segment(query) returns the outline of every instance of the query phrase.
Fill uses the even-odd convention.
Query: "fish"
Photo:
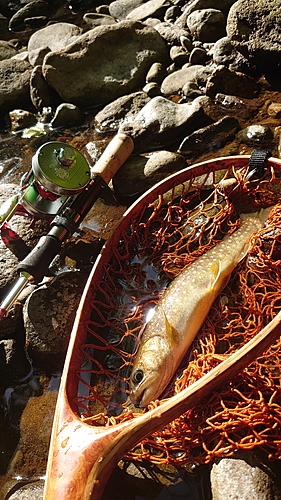
[[[238,264],[248,253],[253,235],[262,228],[270,212],[272,207],[253,213],[240,214],[240,227],[230,235],[226,235],[217,245],[208,250],[179,274],[168,286],[159,300],[150,319],[146,324],[133,365],[130,377],[130,399],[135,407],[147,407],[150,402],[156,400],[163,393],[195,338],[206,318],[215,299],[226,286],[233,271]]]

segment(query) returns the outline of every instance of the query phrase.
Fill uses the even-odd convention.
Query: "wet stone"
[[[195,132],[184,139],[177,151],[186,156],[191,157],[199,152],[203,152],[207,150],[211,150],[215,151],[223,147],[226,143],[231,141],[234,138],[235,134],[239,128],[239,122],[236,118],[227,116],[218,121],[201,129],[196,130]]]
[[[160,23],[156,24],[155,28],[164,40],[170,45],[175,44],[180,45],[181,43],[181,37],[188,37],[189,33],[188,29],[181,28],[175,25],[168,22],[162,22],[164,23]]]
[[[151,82],[144,86],[143,91],[151,98],[158,96],[161,94],[161,90],[159,85],[155,82]]]
[[[267,145],[273,140],[273,135],[271,130],[268,125],[258,124],[253,124],[243,129],[237,134],[237,138],[241,141],[247,144],[252,145],[260,145],[262,146]]]
[[[124,124],[120,130],[134,138],[135,148],[135,152],[142,152],[169,145],[174,148],[185,135],[192,132],[198,128],[199,124],[206,125],[206,116],[202,107],[199,101],[195,99],[190,103],[177,104],[161,96],[157,96],[149,101],[138,114],[133,123]]]
[[[83,124],[84,120],[84,114],[81,109],[73,104],[69,103],[62,103],[56,108],[54,116],[50,123],[53,128],[61,127],[76,126]]]
[[[33,68],[31,75],[30,82],[30,95],[33,106],[38,110],[41,111],[45,108],[54,108],[61,103],[61,100],[57,93],[48,85],[42,74],[42,65],[38,65]]]
[[[32,113],[25,110],[19,109],[15,109],[9,113],[11,132],[15,132],[34,125],[37,123],[37,117]]]
[[[13,32],[23,31],[27,25],[25,21],[33,17],[43,16],[47,22],[49,18],[50,8],[45,1],[38,0],[36,1],[32,1],[28,3],[21,8],[17,10],[17,11],[11,18],[9,22],[9,29]]]
[[[95,118],[91,124],[98,130],[102,132],[109,131],[117,131],[121,124],[126,121],[131,122],[140,111],[144,105],[148,103],[150,99],[146,92],[141,91],[123,96],[113,101],[96,114]]]
[[[211,42],[216,41],[225,35],[225,19],[223,13],[219,10],[209,8],[211,9],[204,9],[196,10],[190,14],[187,18],[187,25],[192,35],[198,40],[204,42]]]
[[[177,46],[172,46],[170,50],[170,56],[171,60],[175,63],[177,67],[181,67],[181,66],[189,61],[189,55],[184,48]]]
[[[268,462],[261,452],[253,450],[254,451],[236,452],[233,458],[223,458],[215,461],[211,470],[211,487],[213,500],[235,500],[238,498],[250,500],[279,500],[281,492],[280,486],[280,474],[277,463],[272,462]]]
[[[87,276],[81,272],[71,271],[59,275],[48,285],[42,286],[33,292],[24,306],[23,314],[27,338],[27,346],[28,352],[34,363],[43,366],[47,366],[52,370],[61,369],[68,345],[70,335],[76,312],[85,283]]]
[[[0,40],[0,60],[8,59],[16,55],[18,52],[14,45],[13,44],[9,42],[4,40]]]
[[[43,495],[44,485],[43,481],[33,481],[35,482],[30,481],[30,484],[26,484],[21,487],[17,487],[21,485],[20,484],[17,486],[16,491],[9,496],[9,500],[43,500]]]
[[[272,102],[268,107],[267,109],[268,115],[274,118],[279,119],[281,116],[281,103],[277,102]]]
[[[166,70],[161,63],[157,63],[157,62],[153,64],[149,70],[146,76],[146,83],[153,82],[160,84],[163,80],[163,79],[166,75]]]
[[[220,64],[212,74],[209,79],[207,83],[206,90],[206,95],[214,98],[217,93],[221,93],[233,95],[246,98],[253,98],[258,92],[258,87],[257,83],[254,78],[238,72],[232,71],[226,67]]]
[[[143,4],[137,7],[129,13],[125,18],[137,21],[141,21],[149,17],[154,17],[152,16],[158,17],[162,15],[160,14],[164,15],[167,5],[168,5],[167,0],[148,0]]]
[[[158,182],[172,173],[180,170],[186,166],[185,160],[183,156],[179,154],[166,151],[159,151],[147,156],[134,156],[128,159],[115,175],[113,181],[113,185],[117,196],[124,198],[138,194],[140,194],[151,187],[157,182]]]
[[[26,355],[25,346],[21,343],[18,342],[13,339],[7,339],[3,340],[0,340],[0,383],[5,385],[9,382],[22,379],[30,373],[31,369],[31,365]]]
[[[84,22],[91,28],[95,28],[97,26],[105,25],[116,24],[116,20],[111,16],[106,14],[98,13],[86,13],[83,17]]]
[[[229,12],[227,20],[227,34],[234,47],[261,70],[275,73],[280,62],[280,27],[281,5],[278,0],[260,0],[257,2],[254,0],[243,1],[245,0],[239,0],[234,3]]]
[[[14,59],[7,59],[0,62],[0,111],[3,117],[4,113],[16,108],[31,109],[30,92],[30,86],[29,84],[32,70],[32,66],[26,61],[18,61]]]
[[[204,48],[198,47],[194,47],[190,54],[189,59],[190,64],[194,65],[199,63],[203,61],[203,60],[206,56],[206,51]]]
[[[205,69],[204,65],[194,65],[192,66],[188,65],[174,72],[167,76],[162,83],[161,89],[163,94],[167,96],[174,94],[181,91],[184,85],[185,85],[189,82],[196,82],[196,75],[198,70]]]
[[[14,456],[10,464],[8,472],[14,476],[19,475],[22,470],[22,477],[29,478],[36,478],[44,476],[46,468],[49,443],[53,420],[53,415],[57,398],[57,390],[47,390],[42,394],[35,397],[30,397],[27,402],[21,414],[20,421],[21,438]]]

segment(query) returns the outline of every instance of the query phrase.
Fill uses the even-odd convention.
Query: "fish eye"
[[[143,370],[139,369],[137,369],[133,374],[132,380],[134,381],[132,382],[139,383],[143,380],[144,376]]]

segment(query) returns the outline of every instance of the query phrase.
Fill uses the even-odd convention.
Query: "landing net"
[[[231,168],[223,172],[210,173],[182,184],[159,196],[154,202],[144,206],[121,236],[118,244],[111,247],[111,257],[105,265],[103,279],[94,283],[91,301],[91,315],[85,325],[87,340],[82,346],[83,364],[77,375],[79,379],[79,393],[74,402],[79,408],[82,420],[96,426],[111,426],[139,416],[140,412],[149,411],[197,380],[251,339],[276,316],[281,307],[281,203],[279,204],[281,181],[271,165],[261,180],[248,180],[248,168],[246,164],[240,171],[236,172]],[[152,463],[181,465],[189,463],[206,464],[215,457],[231,456],[238,449],[251,449],[257,446],[264,450],[271,459],[279,459],[281,455],[281,392],[280,388],[281,344],[280,338],[266,353],[201,403],[146,439],[126,455],[127,460],[147,460]],[[239,227],[241,213],[275,205],[264,227],[254,236],[250,250],[232,274],[227,286],[215,301],[190,350],[160,400],[154,401],[144,410],[137,409],[129,402],[129,378],[133,361],[149,312],[155,305],[171,280],[201,255]]]

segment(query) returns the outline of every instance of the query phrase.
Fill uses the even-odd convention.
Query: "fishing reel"
[[[33,157],[31,168],[21,179],[19,193],[5,202],[0,209],[0,223],[2,227],[15,213],[31,216],[32,219],[53,219],[69,201],[69,199],[81,193],[88,183],[91,176],[90,166],[84,156],[75,148],[65,143],[53,141],[46,143],[39,148]]]

